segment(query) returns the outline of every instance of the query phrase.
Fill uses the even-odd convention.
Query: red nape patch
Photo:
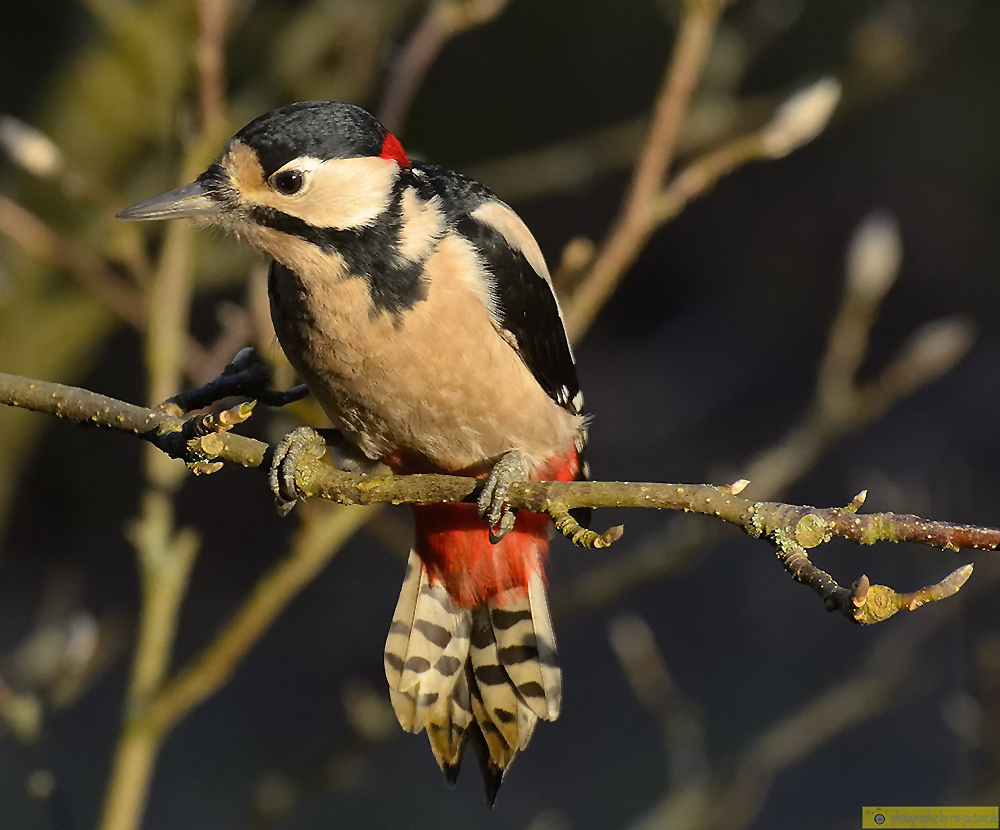
[[[387,132],[380,153],[380,157],[384,159],[396,161],[399,166],[404,168],[409,167],[411,163],[406,153],[398,139],[392,134]]]
[[[422,560],[433,583],[443,583],[449,594],[459,606],[473,608],[509,588],[526,586],[530,575],[536,571],[543,573],[543,561],[548,549],[549,515],[518,511],[514,528],[496,545],[490,542],[486,523],[480,519],[475,504],[413,504],[416,532],[416,551]]]

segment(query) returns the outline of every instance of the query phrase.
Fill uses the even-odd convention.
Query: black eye
[[[305,182],[304,174],[298,170],[286,170],[275,175],[273,182],[275,189],[279,192],[285,195],[293,195],[301,190]]]

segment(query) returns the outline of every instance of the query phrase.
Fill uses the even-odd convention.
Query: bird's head
[[[388,208],[399,173],[411,164],[398,140],[364,109],[340,102],[312,101],[292,104],[271,111],[249,123],[232,138],[217,161],[191,183],[133,205],[117,214],[121,220],[142,221],[191,217],[219,224],[280,260],[290,238],[308,239],[315,231],[360,229],[372,223]]]

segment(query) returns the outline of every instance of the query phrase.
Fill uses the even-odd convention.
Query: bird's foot
[[[296,429],[285,436],[275,450],[269,476],[270,487],[275,497],[276,505],[279,515],[286,516],[303,496],[296,485],[296,469],[302,458],[309,457],[319,460],[326,452],[326,441],[320,433],[311,427],[305,426]]]
[[[510,486],[517,482],[527,481],[528,477],[519,453],[513,450],[504,454],[493,468],[478,499],[477,504],[480,517],[488,523],[490,541],[496,545],[514,526],[516,517],[515,511],[506,504],[506,497]]]

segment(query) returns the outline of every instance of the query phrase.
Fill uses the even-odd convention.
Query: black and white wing
[[[431,182],[452,212],[448,218],[455,231],[471,243],[481,258],[491,282],[494,322],[501,334],[515,350],[541,386],[554,401],[574,414],[583,414],[584,408],[575,362],[547,268],[537,243],[521,219],[483,185],[444,168],[430,165],[418,165],[419,171],[429,175],[420,183],[427,187]]]

